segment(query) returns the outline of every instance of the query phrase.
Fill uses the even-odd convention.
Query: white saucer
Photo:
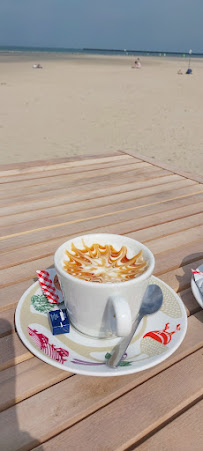
[[[178,296],[171,288],[158,278],[152,276],[150,282],[160,286],[164,295],[163,304],[161,310],[157,313],[144,318],[139,327],[127,350],[127,354],[120,366],[115,369],[108,368],[105,362],[114,347],[120,339],[119,338],[105,339],[95,339],[80,333],[71,326],[69,334],[57,335],[53,336],[49,326],[47,311],[59,308],[55,305],[49,304],[43,294],[38,282],[34,283],[23,295],[20,300],[17,307],[15,317],[16,329],[22,341],[32,353],[45,362],[64,370],[74,373],[93,376],[114,376],[125,375],[145,370],[158,364],[173,354],[180,345],[184,338],[187,327],[187,317],[185,308],[181,300]]]
[[[191,278],[191,286],[192,292],[195,298],[201,307],[202,309],[203,307],[203,297],[200,292],[194,280],[193,275]],[[203,264],[202,264],[197,268],[195,268],[199,271],[203,272]]]

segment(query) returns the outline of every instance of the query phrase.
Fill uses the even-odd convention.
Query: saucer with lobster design
[[[70,326],[70,332],[65,334],[53,335],[50,329],[48,318],[48,311],[58,309],[58,305],[49,303],[40,286],[39,282],[35,282],[23,295],[20,300],[16,309],[15,320],[17,332],[22,341],[29,350],[37,357],[49,364],[70,372],[86,375],[97,376],[116,376],[134,373],[150,368],[162,362],[175,352],[183,340],[187,329],[187,317],[185,308],[179,296],[165,283],[156,277],[152,276],[149,283],[159,285],[163,293],[163,303],[161,309],[155,314],[144,317],[131,342],[122,361],[116,369],[112,369],[107,366],[106,362],[111,355],[113,349],[121,338],[96,339],[85,335],[79,332],[72,326]],[[63,308],[63,304],[60,304],[60,308]]]

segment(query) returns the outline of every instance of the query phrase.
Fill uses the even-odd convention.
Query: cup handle
[[[126,299],[118,295],[113,296],[109,297],[109,327],[112,333],[120,337],[124,337],[130,334],[132,326],[132,320],[131,311],[128,303]]]

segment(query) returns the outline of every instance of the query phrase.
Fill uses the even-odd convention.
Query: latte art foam
[[[118,252],[111,244],[101,245],[97,243],[93,244],[89,247],[83,242],[83,249],[78,249],[72,242],[71,247],[71,252],[67,250],[65,252],[69,259],[70,260],[64,261],[64,268],[66,272],[80,279],[93,282],[107,283],[110,282],[123,282],[136,277],[144,272],[147,268],[148,264],[144,259],[141,251],[136,255],[131,258],[127,258],[127,247],[123,245]]]

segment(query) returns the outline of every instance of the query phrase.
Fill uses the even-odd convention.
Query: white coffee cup
[[[113,336],[117,336],[121,337],[129,334],[134,320],[139,310],[143,296],[154,268],[155,262],[152,252],[143,244],[131,238],[114,234],[102,233],[85,235],[70,239],[60,246],[57,250],[54,257],[54,263],[64,297],[64,302],[67,309],[71,324],[78,330],[83,333],[98,338],[105,338]],[[67,273],[64,268],[64,261],[68,259],[66,250],[71,251],[72,242],[78,249],[83,249],[83,244],[82,239],[88,247],[95,243],[102,245],[111,244],[118,252],[122,246],[126,246],[128,250],[127,257],[131,258],[142,250],[144,260],[148,262],[148,267],[143,273],[132,279],[122,282],[112,282],[105,283],[85,281]]]

